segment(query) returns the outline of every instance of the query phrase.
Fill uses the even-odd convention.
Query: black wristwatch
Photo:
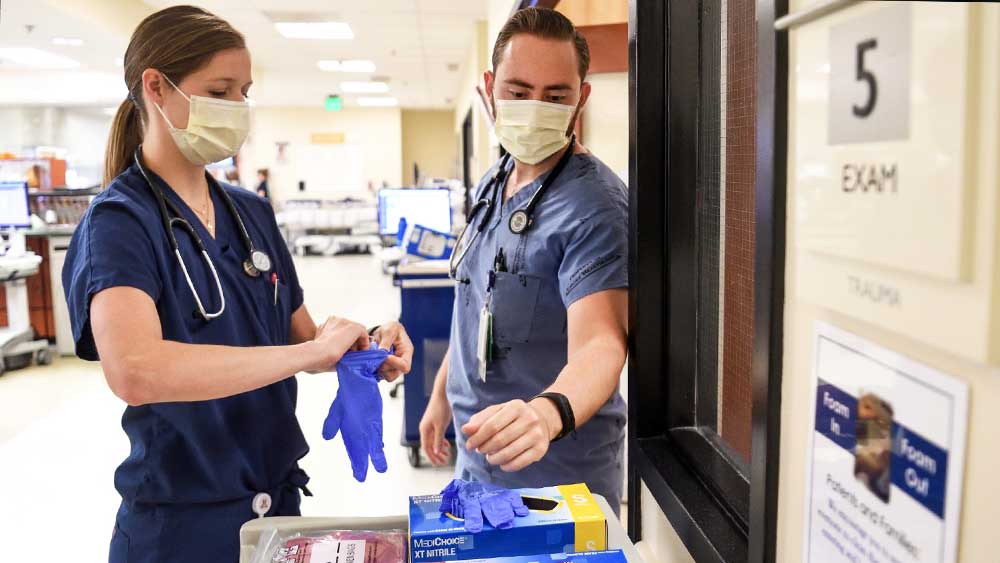
[[[558,435],[550,441],[555,443],[576,430],[576,426],[575,416],[571,405],[567,397],[563,394],[552,392],[546,392],[538,395],[534,398],[544,398],[550,400],[556,407],[561,419],[562,428]]]

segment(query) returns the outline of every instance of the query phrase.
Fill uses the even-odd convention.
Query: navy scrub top
[[[627,190],[618,176],[592,154],[573,155],[536,207],[532,227],[523,235],[514,235],[507,226],[511,213],[525,206],[545,178],[545,174],[517,192],[499,208],[458,267],[458,278],[470,282],[457,284],[450,343],[447,393],[458,429],[476,413],[488,407],[516,399],[529,400],[553,384],[567,362],[567,310],[575,301],[599,291],[627,287]],[[562,440],[552,444],[545,458],[513,474],[487,463],[484,455],[464,449],[465,436],[458,432],[457,476],[512,488],[549,486],[584,482],[617,508],[622,494],[625,403],[617,390],[592,419]],[[487,300],[488,276],[500,248],[504,249],[509,273],[497,273],[489,307],[493,315],[493,361],[489,364],[485,383],[478,377],[477,340],[480,312]],[[475,191],[481,199],[492,175],[491,169]],[[472,230],[487,214],[480,212],[472,220]]]
[[[155,196],[134,163],[95,198],[74,234],[62,273],[78,355],[85,360],[99,360],[90,325],[91,297],[107,288],[125,286],[143,290],[156,304],[164,339],[184,343],[235,346],[268,346],[289,344],[291,314],[303,303],[303,292],[269,203],[246,190],[223,185],[239,213],[255,246],[269,255],[279,279],[277,305],[269,273],[252,279],[244,273],[242,262],[248,255],[237,225],[216,189],[212,189],[217,238],[213,239],[190,208],[165,182],[148,172],[198,232],[218,272],[225,294],[225,312],[208,323],[195,313],[196,304],[163,227]],[[292,480],[300,487],[307,479],[296,464],[309,450],[295,415],[298,382],[292,377],[260,389],[217,400],[152,404],[126,408],[121,423],[131,442],[131,453],[115,473],[115,485],[126,503],[181,504],[223,502],[251,497],[259,492],[272,491]],[[207,312],[217,312],[220,302],[213,276],[185,230],[174,228],[180,250]]]

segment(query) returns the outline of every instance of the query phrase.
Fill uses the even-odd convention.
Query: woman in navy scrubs
[[[79,357],[100,361],[111,390],[128,403],[121,423],[131,442],[131,453],[115,473],[115,485],[122,497],[110,548],[110,562],[214,562],[238,560],[238,527],[256,515],[297,515],[308,478],[297,464],[309,449],[296,418],[296,373],[329,371],[349,349],[368,347],[369,333],[362,325],[332,316],[318,328],[303,304],[303,292],[269,204],[250,192],[216,183],[205,171],[205,164],[235,155],[246,136],[250,118],[245,96],[251,84],[251,62],[243,36],[224,21],[200,9],[181,5],[152,14],[137,27],[124,58],[128,98],[117,111],[107,148],[106,189],[97,197],[74,234],[63,275]],[[396,350],[381,370],[384,378],[391,381],[408,371],[413,349],[403,328],[394,321],[372,331],[380,346]]]

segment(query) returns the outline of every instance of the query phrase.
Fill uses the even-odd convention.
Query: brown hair
[[[203,9],[191,6],[174,6],[157,12],[144,19],[134,31],[124,57],[124,76],[129,96],[119,107],[114,117],[106,148],[104,182],[105,187],[118,175],[126,170],[136,149],[142,142],[143,126],[149,114],[142,96],[142,73],[150,67],[159,71],[177,85],[188,75],[206,65],[217,52],[232,48],[246,48],[245,38],[227,22]]]
[[[492,66],[495,73],[502,59],[505,49],[513,37],[518,34],[525,33],[548,39],[571,41],[576,49],[579,74],[582,82],[586,76],[589,69],[590,57],[588,43],[566,16],[554,10],[543,8],[530,7],[520,10],[514,13],[499,32],[492,55]]]
[[[257,170],[257,174],[263,176],[265,180],[269,179],[269,169],[267,168],[262,168]]]

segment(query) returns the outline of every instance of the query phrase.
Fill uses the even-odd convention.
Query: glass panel
[[[754,3],[724,0],[705,0],[702,4],[701,39],[701,100],[699,112],[699,131],[698,242],[699,246],[698,385],[697,417],[699,425],[714,430],[742,462],[749,462],[751,442],[752,384],[751,374],[754,322],[754,224],[756,52]]]

